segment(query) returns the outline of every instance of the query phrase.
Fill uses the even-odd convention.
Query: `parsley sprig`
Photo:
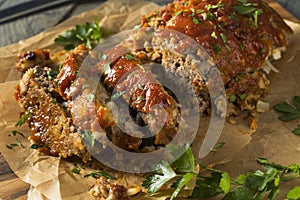
[[[281,182],[300,177],[300,169],[299,164],[292,164],[288,166],[284,166],[271,162],[264,158],[258,158],[257,163],[263,166],[263,170],[259,170],[240,175],[236,179],[232,179],[228,173],[220,170],[214,169],[201,165],[201,169],[200,173],[195,173],[196,163],[191,148],[188,148],[186,152],[177,160],[174,163],[170,164],[164,161],[160,164],[156,166],[154,174],[147,176],[145,181],[143,182],[143,186],[148,189],[148,192],[152,194],[162,192],[169,184],[173,182],[171,186],[174,192],[170,195],[170,199],[174,199],[187,184],[196,179],[190,198],[210,198],[220,195],[220,199],[225,200],[242,200],[265,199],[272,200],[276,198],[279,192],[279,186]],[[300,187],[297,186],[288,192],[287,197],[289,199],[300,199]]]
[[[281,121],[286,122],[296,119],[300,117],[300,97],[298,96],[294,96],[292,103],[292,104],[287,103],[286,101],[282,101],[274,106],[274,109],[282,114],[279,118]],[[291,132],[294,133],[296,135],[300,135],[300,124],[298,124],[297,128],[296,128]]]
[[[19,119],[15,125],[17,127],[21,126],[25,123],[28,118],[32,117],[32,114],[30,113],[25,113],[21,115],[20,120]]]
[[[187,184],[197,176],[194,172],[195,166],[195,162],[193,154],[191,148],[188,148],[184,154],[171,165],[165,161],[162,161],[162,164],[159,164],[154,167],[156,172],[152,175],[147,176],[145,181],[143,182],[142,186],[146,188],[147,188],[149,193],[153,194],[159,191],[164,185],[168,184],[171,180],[176,181],[171,185],[176,186],[172,194],[170,200],[174,199]]]
[[[59,45],[64,46],[65,49],[68,50],[74,49],[77,45],[81,44],[85,44],[87,47],[91,49],[99,43],[100,43],[103,37],[107,36],[111,32],[102,30],[99,24],[98,18],[94,20],[94,21],[90,23],[88,22],[84,24],[80,25],[76,25],[75,29],[68,30],[62,33],[56,38],[55,39],[55,43]]]

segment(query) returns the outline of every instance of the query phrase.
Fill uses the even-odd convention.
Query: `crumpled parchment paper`
[[[111,0],[93,10],[74,17],[55,27],[36,36],[12,45],[0,48],[0,59],[1,63],[0,74],[0,151],[14,172],[24,181],[32,185],[28,195],[28,199],[94,199],[87,193],[95,182],[94,178],[83,178],[83,174],[95,170],[87,167],[82,171],[82,175],[78,175],[71,172],[74,166],[74,162],[41,154],[31,148],[27,138],[31,133],[26,125],[16,129],[25,134],[25,138],[19,135],[13,136],[10,131],[16,130],[15,124],[19,117],[20,107],[13,97],[14,89],[18,82],[20,75],[15,69],[16,56],[21,51],[42,48],[48,48],[54,51],[62,49],[53,43],[54,38],[64,31],[71,28],[76,24],[82,24],[97,17],[100,21],[103,28],[116,32],[132,28],[139,23],[141,16],[160,8],[155,4],[137,0],[129,1]],[[265,157],[272,161],[287,165],[300,161],[300,137],[294,135],[290,132],[300,121],[284,123],[278,120],[278,114],[271,108],[269,112],[259,115],[259,126],[255,133],[249,129],[247,120],[240,118],[237,125],[226,123],[221,136],[218,142],[225,142],[225,146],[217,151],[211,153],[200,162],[207,164],[216,164],[221,169],[227,171],[233,176],[259,168],[254,160],[258,157]],[[292,22],[287,22],[293,29],[295,33],[290,39],[289,47],[282,60],[273,63],[281,71],[277,74],[273,72],[270,76],[271,84],[269,94],[265,99],[272,106],[282,100],[290,100],[295,95],[300,95],[300,25]],[[124,180],[124,185],[138,185],[142,179],[141,176],[127,174]],[[283,198],[285,191],[296,185],[300,185],[300,179],[284,185],[279,199]],[[7,144],[16,143],[17,137],[24,147],[16,147],[11,150],[6,147]],[[193,145],[196,158],[202,138],[196,138]],[[140,194],[135,199],[145,198],[144,194]]]

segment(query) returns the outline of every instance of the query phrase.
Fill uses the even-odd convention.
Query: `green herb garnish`
[[[174,199],[185,186],[193,179],[197,176],[194,172],[195,165],[195,161],[191,148],[188,148],[184,154],[171,165],[165,161],[162,161],[162,164],[159,164],[155,166],[155,174],[146,177],[146,179],[143,183],[142,186],[143,186],[148,189],[148,192],[153,194],[154,193],[158,192],[164,185],[168,183],[172,180],[176,179],[176,182],[172,184],[174,185],[172,186],[176,186],[172,194],[170,199]]]
[[[145,69],[143,65],[137,64],[139,68],[143,70],[144,72],[145,70]]]
[[[143,91],[145,88],[140,84],[138,84],[138,88]]]
[[[21,115],[20,120],[14,125],[17,127],[23,125],[28,118],[32,117],[32,114],[30,113],[25,113]]]
[[[193,23],[197,25],[198,23],[199,25],[199,20],[195,17],[192,18]]]
[[[215,39],[217,39],[218,38],[214,30],[211,34],[211,37]]]
[[[239,3],[241,3],[234,6],[234,10],[239,14],[244,15],[248,15],[252,18],[250,18],[253,22],[253,24],[256,28],[258,25],[258,16],[263,13],[263,10],[258,8],[258,5],[255,3],[247,3],[247,1],[245,0],[239,0]]]
[[[37,144],[32,144],[30,148],[34,149],[38,149],[39,147],[39,145]]]
[[[23,147],[21,148],[26,148],[24,146],[18,138],[16,138],[17,143],[18,141],[18,146]]]
[[[222,33],[220,33],[221,38],[224,44],[225,42],[226,44],[227,40],[226,36]]]
[[[235,94],[232,94],[229,99],[230,102],[235,102],[237,98]]]
[[[300,124],[299,124],[296,126],[298,127],[293,130],[292,129],[292,133],[294,133],[296,135],[300,135]]]
[[[200,9],[199,8],[196,12],[196,14],[200,14],[204,12],[204,10]]]
[[[300,169],[299,164],[292,164],[288,166],[283,166],[279,164],[273,163],[264,158],[258,158],[257,160],[258,164],[262,165],[264,169],[239,175],[236,179],[232,179],[228,173],[220,170],[210,168],[200,164],[202,171],[197,174],[192,171],[195,169],[196,165],[195,159],[190,148],[188,148],[189,153],[185,153],[179,158],[180,162],[175,162],[171,164],[164,161],[155,167],[156,171],[151,175],[147,176],[142,185],[147,188],[149,193],[164,194],[164,189],[173,182],[171,188],[167,188],[168,191],[173,189],[173,193],[170,195],[170,199],[174,199],[179,193],[191,180],[196,181],[192,189],[191,187],[192,192],[189,198],[211,198],[223,194],[224,196],[220,196],[220,199],[225,200],[242,200],[265,199],[274,200],[277,196],[279,192],[279,185],[284,181],[300,177]],[[288,192],[287,198],[292,199],[300,199],[300,187],[297,186]],[[184,162],[184,160],[192,160],[195,162]],[[189,169],[185,172],[181,171],[182,168]]]
[[[126,54],[125,56],[126,60],[133,60],[134,57],[130,54]]]
[[[22,133],[18,131],[14,130],[13,129],[12,134],[15,136],[18,134],[23,137],[25,138],[25,135]]]
[[[229,45],[225,44],[225,48],[229,51],[231,51],[231,49]]]
[[[75,166],[72,170],[73,173],[80,174],[81,170],[82,169],[80,169],[76,167]]]
[[[109,74],[111,70],[110,65],[112,63],[109,62],[107,63],[105,63],[104,66],[104,74]]]
[[[98,178],[102,176],[108,179],[116,179],[115,177],[104,171],[101,171],[97,172],[92,172],[88,174],[84,175],[84,178],[90,177],[90,176],[94,178]]]
[[[17,143],[8,144],[5,146],[9,149],[12,149],[17,146],[19,146],[23,148],[24,148],[24,146],[18,138],[16,138]]]
[[[55,70],[50,70],[48,71],[47,72],[48,78],[51,80],[56,78],[59,72]]]
[[[112,94],[111,99],[112,101],[117,99],[121,97],[125,92],[123,91],[121,92],[116,92],[113,96]]]
[[[136,99],[140,101],[145,101],[146,99],[146,97],[142,96],[140,96]]]
[[[9,149],[12,149],[17,146],[19,145],[15,143],[12,144],[8,144],[5,146]]]
[[[58,101],[57,100],[53,98],[50,102],[53,104],[54,104]]]
[[[87,98],[88,102],[93,102],[95,98],[95,95],[93,94],[88,94]]]
[[[290,104],[285,101],[282,101],[274,106],[274,109],[279,112],[284,113],[278,118],[282,121],[285,122],[293,120],[299,117],[300,117],[300,98],[299,96],[295,96],[293,99],[293,105]]]
[[[296,186],[291,190],[290,190],[287,196],[288,199],[291,200],[296,200],[300,199],[300,186]]]
[[[245,93],[240,95],[239,94],[239,98],[242,100],[244,100],[247,96],[247,94]]]
[[[95,138],[94,134],[90,131],[88,130],[84,130],[82,133],[81,138],[82,136],[83,141],[89,145],[89,146],[94,147],[95,143]]]
[[[55,39],[55,43],[62,46],[67,50],[69,50],[73,49],[80,44],[84,44],[85,45],[89,48],[91,49],[95,46],[101,42],[102,38],[109,34],[110,34],[110,32],[102,30],[100,26],[99,27],[99,23],[98,19],[96,19],[91,23],[88,22],[82,25],[76,25],[75,29],[68,30],[64,32],[56,38]]]
[[[179,10],[181,11],[177,11],[175,14],[176,17],[184,12],[183,10]]]
[[[222,148],[225,144],[225,142],[221,142],[217,144],[209,150],[212,152],[217,152],[219,148]]]
[[[214,49],[217,53],[220,52],[221,52],[222,48],[219,44],[215,44]]]

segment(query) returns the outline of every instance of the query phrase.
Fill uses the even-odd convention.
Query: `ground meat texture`
[[[47,64],[51,63],[50,56],[50,52],[49,50],[45,50],[37,49],[38,50],[29,51],[20,53],[18,56],[18,61],[16,65],[18,71],[24,72],[28,69],[33,67],[37,65],[44,66],[49,65]]]
[[[240,7],[248,7],[237,0],[220,0],[196,1],[176,0],[160,11],[156,11],[142,19],[142,27],[156,27],[170,29],[183,33],[191,37],[203,47],[213,59],[221,73],[222,78],[226,88],[226,93],[228,99],[234,95],[238,97],[238,102],[234,102],[240,107],[246,108],[255,109],[255,106],[245,106],[249,101],[244,97],[247,96],[255,102],[266,93],[266,88],[260,88],[258,84],[264,80],[266,86],[268,82],[262,72],[255,72],[262,69],[265,62],[272,53],[273,49],[284,47],[286,46],[286,35],[292,33],[292,31],[278,14],[264,2],[259,0],[251,0],[247,1],[260,13],[256,15],[253,13],[244,14],[239,11]],[[167,57],[162,57],[162,61],[166,66],[171,65],[174,60]]]

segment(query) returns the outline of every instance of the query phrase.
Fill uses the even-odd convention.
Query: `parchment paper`
[[[76,24],[81,24],[92,20],[96,17],[100,19],[102,27],[117,32],[121,30],[130,29],[139,23],[141,16],[159,8],[157,5],[138,0],[130,1],[110,0],[94,10],[76,16],[52,29],[31,38],[6,47],[0,48],[0,120],[0,151],[14,172],[23,180],[32,185],[28,195],[28,199],[93,199],[87,192],[96,181],[92,178],[83,178],[83,174],[95,170],[87,167],[78,175],[71,172],[74,166],[73,162],[41,154],[30,148],[30,143],[20,135],[14,136],[10,132],[16,129],[15,124],[19,117],[20,107],[13,97],[14,89],[18,82],[20,75],[15,69],[16,56],[20,51],[41,48],[48,48],[52,50],[60,50],[61,48],[53,44],[54,38],[62,32],[72,27]],[[225,142],[225,146],[217,152],[211,153],[201,161],[207,164],[216,164],[221,169],[227,171],[233,176],[253,170],[258,168],[254,158],[265,157],[272,161],[286,165],[300,161],[300,137],[293,135],[291,131],[299,121],[284,123],[277,119],[278,114],[271,109],[268,113],[260,114],[258,130],[254,133],[248,127],[247,120],[240,118],[237,125],[226,123],[219,142]],[[295,33],[290,39],[288,50],[280,61],[276,61],[274,65],[281,71],[277,74],[272,73],[270,77],[271,85],[269,94],[265,99],[272,106],[282,100],[289,100],[295,95],[300,95],[300,25],[288,21]],[[129,185],[137,185],[142,180],[142,176],[129,175],[124,181]],[[300,185],[299,179],[284,186],[280,194],[286,195],[285,191],[295,185]],[[12,150],[5,148],[7,144],[16,143],[17,137],[24,147],[16,147]],[[31,134],[29,129],[25,125],[17,129],[27,137]],[[201,143],[201,138],[196,138],[193,144],[195,156],[200,148],[196,145]],[[135,198],[140,199],[144,194],[140,194]],[[283,195],[278,198],[283,200]]]

